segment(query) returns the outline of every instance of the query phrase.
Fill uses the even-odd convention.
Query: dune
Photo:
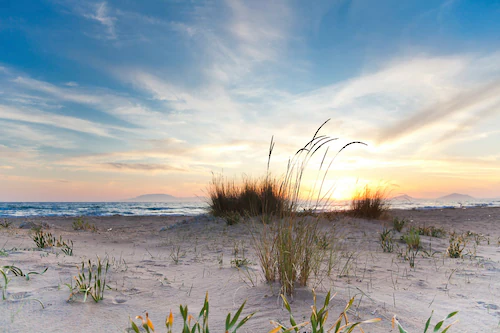
[[[279,296],[279,284],[266,284],[249,236],[249,225],[244,223],[229,226],[221,219],[201,215],[194,217],[83,217],[84,222],[97,227],[97,232],[73,229],[74,218],[60,217],[34,218],[32,222],[44,225],[45,231],[74,243],[73,256],[66,255],[57,247],[37,249],[28,230],[18,228],[25,219],[7,219],[11,226],[0,228],[1,266],[14,265],[26,272],[46,272],[40,275],[31,274],[29,280],[10,274],[5,300],[0,300],[0,327],[7,332],[130,332],[129,318],[148,313],[158,332],[164,332],[165,319],[171,309],[175,315],[174,328],[179,333],[182,321],[179,312],[179,304],[187,304],[190,312],[197,315],[207,292],[210,302],[210,327],[213,332],[222,332],[227,312],[234,313],[243,302],[247,301],[243,314],[256,313],[238,332],[267,332],[273,328],[270,319],[288,323],[288,315]],[[400,233],[395,233],[395,253],[382,252],[378,234],[386,227],[391,227],[391,222],[341,217],[334,221],[322,220],[320,226],[326,232],[334,233],[334,242],[328,246],[332,268],[321,280],[312,279],[306,287],[297,287],[295,295],[290,300],[296,319],[303,320],[310,311],[313,287],[321,303],[329,290],[336,294],[332,301],[328,322],[332,323],[352,296],[356,300],[348,315],[353,321],[379,317],[381,322],[363,325],[364,332],[395,332],[390,323],[394,313],[409,332],[421,332],[426,320],[434,309],[433,324],[449,313],[458,310],[459,321],[448,332],[497,332],[500,319],[500,222],[500,208],[391,211],[393,217],[406,218],[414,226],[437,226],[449,232],[470,233],[463,258],[447,257],[448,237],[438,238],[422,236],[422,247],[413,269],[399,252],[403,252],[404,244],[399,241]],[[79,295],[70,300],[70,287],[83,260],[95,260],[96,256],[108,259],[110,264],[103,301],[96,303]],[[234,262],[244,259],[246,265],[235,267]]]

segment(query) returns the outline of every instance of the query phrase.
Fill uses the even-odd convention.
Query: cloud
[[[429,126],[441,123],[444,118],[451,117],[455,114],[466,111],[475,112],[473,108],[489,102],[493,99],[495,103],[500,103],[500,80],[470,91],[466,91],[456,95],[449,99],[418,111],[406,118],[401,119],[391,126],[381,131],[379,138],[379,142],[384,143],[384,142],[396,140],[402,136],[407,136],[418,130],[424,129]],[[488,116],[498,113],[498,107],[493,109],[487,109],[481,113],[482,117],[475,117],[476,121],[483,120]],[[455,127],[454,135],[460,134],[460,129],[471,128],[466,126]],[[472,125],[471,121],[468,125]]]
[[[101,3],[96,3],[91,6],[91,12],[83,13],[84,17],[98,22],[105,27],[107,32],[105,35],[105,39],[115,39],[117,38],[115,26],[116,17],[109,16],[109,10],[105,1]]]
[[[43,130],[39,130],[31,126],[10,121],[0,121],[0,128],[4,129],[0,133],[0,140],[18,143],[23,143],[28,142],[29,144],[33,144],[37,146],[48,146],[58,148],[71,149],[77,147],[74,142],[65,137],[64,138],[60,135],[55,135],[50,132]]]
[[[185,171],[183,169],[167,165],[161,164],[156,164],[134,163],[123,163],[109,162],[111,163],[106,163],[100,164],[106,169],[112,169],[112,170],[116,169],[122,171]]]
[[[108,128],[97,123],[69,116],[59,115],[31,109],[22,109],[0,104],[0,118],[17,121],[47,125],[51,126],[94,135],[106,137],[113,137]]]

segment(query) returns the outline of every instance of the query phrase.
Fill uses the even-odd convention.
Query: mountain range
[[[431,199],[429,200],[446,201],[468,201],[475,200],[475,198],[471,196],[466,194],[453,193],[448,195],[439,197],[435,199]],[[410,201],[420,200],[419,198],[415,198],[405,194],[394,197],[390,199],[392,200],[401,201],[407,201],[412,202]]]
[[[185,202],[190,201],[190,202],[203,200],[203,198],[201,197],[177,197],[167,194],[143,194],[145,195],[140,195],[134,198],[126,199],[121,201],[130,202],[178,202],[180,201]]]

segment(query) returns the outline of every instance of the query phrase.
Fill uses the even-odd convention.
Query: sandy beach
[[[198,314],[207,291],[210,302],[210,326],[212,331],[221,332],[227,312],[234,313],[243,301],[247,301],[243,314],[258,312],[238,331],[245,332],[267,332],[272,329],[271,320],[288,321],[288,316],[279,296],[279,284],[265,284],[251,240],[251,228],[259,228],[259,224],[243,223],[229,226],[221,219],[202,215],[195,217],[83,217],[84,221],[97,227],[97,232],[72,229],[75,218],[36,218],[28,220],[44,226],[43,230],[74,242],[73,257],[62,253],[60,248],[37,249],[28,229],[18,228],[26,219],[7,219],[12,225],[0,229],[1,266],[14,265],[26,272],[47,270],[43,275],[31,275],[29,280],[9,274],[10,281],[6,290],[6,300],[0,301],[0,332],[126,332],[130,329],[129,318],[148,313],[158,332],[164,332],[165,316],[172,310],[175,316],[174,328],[180,329],[179,304],[187,304],[191,313]],[[320,302],[329,290],[337,294],[331,302],[329,322],[333,322],[351,297],[357,297],[349,313],[351,321],[381,317],[381,322],[362,326],[365,332],[397,332],[390,325],[394,313],[409,332],[422,332],[425,322],[434,309],[433,323],[457,309],[459,321],[449,332],[500,332],[500,208],[474,208],[470,209],[390,210],[392,217],[407,218],[413,226],[436,226],[450,232],[471,234],[462,258],[449,258],[446,254],[448,236],[441,238],[421,236],[422,246],[413,268],[397,253],[406,247],[399,239],[400,233],[394,233],[395,249],[393,253],[382,252],[378,234],[386,227],[392,227],[391,220],[365,220],[342,216],[321,221],[321,228],[334,235],[334,244],[330,244],[333,268],[320,279],[312,279],[307,287],[298,288],[291,302],[296,320],[305,320],[312,303],[312,288],[316,290]],[[78,273],[77,266],[84,260],[95,260],[97,256],[108,259],[110,264],[104,300],[98,303],[79,296],[69,302],[70,290],[67,286]],[[238,268],[231,262],[245,259],[248,264]]]

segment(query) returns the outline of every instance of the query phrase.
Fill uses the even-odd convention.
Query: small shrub
[[[446,231],[442,228],[438,228],[433,226],[419,226],[418,229],[418,231],[420,235],[433,237],[440,238],[444,237],[446,235]]]
[[[354,196],[351,203],[351,208],[349,213],[354,217],[372,219],[377,219],[383,216],[387,212],[389,208],[389,204],[387,200],[386,191],[383,189],[377,189],[374,193],[367,185],[362,191],[358,191]]]
[[[399,232],[401,232],[403,228],[407,222],[407,220],[403,218],[402,219],[398,219],[396,216],[393,220],[393,229]]]
[[[38,230],[32,235],[32,239],[35,243],[38,248],[45,248],[54,246],[56,243],[56,239],[51,233],[42,231],[43,230]]]
[[[58,239],[50,233],[39,230],[32,235],[32,239],[35,243],[37,247],[41,249],[51,247],[62,247],[62,252],[66,254],[71,256],[73,253],[73,241],[69,240],[64,242],[61,235]]]
[[[462,257],[462,253],[466,246],[468,242],[467,238],[463,235],[459,235],[455,233],[450,234],[449,242],[449,246],[447,250],[447,252],[450,258],[460,258]]]
[[[271,323],[275,325],[276,327],[268,333],[276,333],[280,332],[284,333],[293,331],[297,332],[305,327],[310,327],[310,332],[315,333],[332,332],[336,333],[345,332],[352,332],[355,327],[360,327],[361,324],[373,323],[381,321],[380,317],[359,322],[350,322],[347,313],[354,301],[354,297],[350,300],[333,325],[329,328],[325,327],[329,312],[329,303],[333,297],[332,298],[330,292],[327,293],[323,306],[319,309],[317,307],[316,295],[313,290],[313,302],[311,314],[309,320],[301,323],[297,323],[294,317],[289,303],[285,296],[281,294],[285,307],[290,315],[290,321],[291,327],[288,328],[283,324],[272,321]]]
[[[10,225],[12,225],[12,222],[7,220],[8,219],[3,219],[2,223],[1,221],[0,223],[0,227],[3,228],[9,228]]]
[[[385,229],[380,233],[380,243],[383,250],[383,252],[389,252],[389,253],[393,252],[394,246],[393,241],[392,230],[387,229],[383,228]]]
[[[72,223],[73,230],[80,230],[96,232],[97,231],[97,227],[93,224],[91,224],[83,220],[83,218],[79,217]]]
[[[198,317],[195,319],[188,311],[188,306],[180,305],[180,311],[183,323],[182,333],[209,333],[209,307],[208,292],[205,298],[204,304],[199,313]],[[255,313],[251,313],[239,321],[238,321],[246,303],[245,300],[239,308],[233,317],[228,313],[225,323],[225,328],[224,332],[229,333],[229,332],[234,333],[250,319]],[[145,331],[148,333],[155,331],[154,326],[147,312],[145,318],[141,316],[137,316],[136,319],[140,319],[142,323],[141,324]],[[165,321],[165,325],[168,333],[172,333],[174,318],[173,314],[171,310]],[[137,333],[141,333],[137,324],[130,318],[130,324],[133,331]],[[191,326],[192,321],[194,321],[193,326]]]
[[[444,327],[445,321],[451,318],[456,315],[459,311],[456,311],[449,314],[442,320],[437,323],[434,327],[432,331],[432,332],[439,333],[443,333],[447,332],[449,328],[457,322],[457,321],[451,323]],[[392,320],[392,328],[395,328],[396,324],[400,333],[408,333],[402,326],[400,322],[397,319],[395,315]],[[433,310],[430,316],[426,322],[424,329],[424,333],[426,333],[428,330],[430,326],[430,322],[433,314]]]
[[[81,267],[77,266],[79,271],[78,275],[73,277],[76,283],[76,286],[68,285],[71,291],[70,298],[71,299],[79,293],[84,293],[84,303],[86,300],[89,294],[96,303],[105,298],[104,297],[104,292],[107,286],[106,279],[107,273],[110,266],[107,258],[103,261],[97,256],[97,262],[93,263],[89,258],[87,266],[86,268],[83,260]]]

